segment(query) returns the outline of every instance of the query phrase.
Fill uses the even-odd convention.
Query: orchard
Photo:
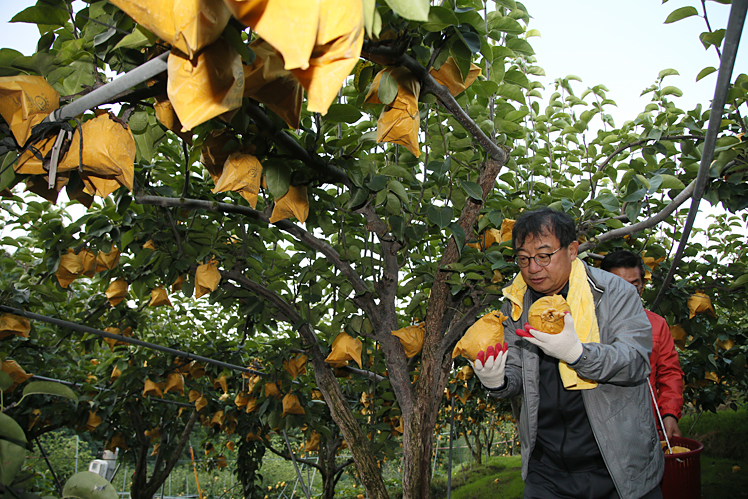
[[[35,54],[0,48],[0,280],[1,498],[41,496],[37,476],[23,467],[27,454],[39,452],[38,437],[64,428],[86,436],[128,464],[131,498],[151,498],[160,491],[176,463],[194,447],[216,470],[234,462],[243,498],[265,498],[261,482],[263,456],[274,455],[319,471],[323,497],[331,499],[344,472],[356,476],[370,499],[393,496],[381,472],[389,461],[401,461],[398,486],[404,498],[429,498],[436,436],[445,427],[464,435],[478,461],[513,417],[510,402],[489,400],[464,358],[452,353],[468,328],[502,303],[501,289],[519,271],[511,258],[511,223],[523,211],[542,205],[565,211],[577,221],[583,258],[591,265],[616,248],[642,253],[651,281],[644,293],[645,306],[666,317],[679,347],[688,411],[701,412],[742,403],[747,389],[746,332],[748,325],[748,192],[746,154],[748,77],[732,67],[742,25],[714,26],[706,2],[673,10],[665,24],[696,16],[705,20],[699,38],[716,62],[697,76],[719,73],[715,100],[682,110],[673,101],[683,93],[667,81],[676,71],[665,66],[645,93],[652,101],[621,124],[613,121],[608,88],[567,76],[545,89],[537,79],[545,74],[533,52],[532,12],[515,0],[297,0],[40,1],[12,19],[37,25],[40,36]],[[112,485],[86,473],[54,486],[56,496],[117,497]],[[710,226],[691,228],[699,203],[716,208]],[[95,496],[74,495],[92,483],[100,489]]]

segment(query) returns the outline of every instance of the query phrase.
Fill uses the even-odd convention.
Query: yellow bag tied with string
[[[425,323],[419,323],[421,324],[408,326],[391,332],[392,335],[398,337],[405,351],[407,358],[411,358],[418,354],[422,350],[423,346],[425,330]]]
[[[119,261],[120,252],[118,248],[113,245],[108,253],[99,252],[96,259],[96,272],[108,270],[113,270],[118,265]]]
[[[305,374],[306,372],[307,355],[301,354],[293,358],[283,361],[283,367],[289,374],[294,381],[300,374]]]
[[[208,405],[208,401],[207,400],[204,396],[200,396],[194,402],[197,412],[199,412]]]
[[[418,134],[420,123],[420,118],[418,106],[418,100],[420,92],[420,82],[417,77],[404,67],[386,69],[377,74],[365,98],[365,102],[375,104],[381,103],[378,96],[379,85],[383,73],[387,72],[394,78],[398,85],[398,91],[394,101],[384,107],[377,123],[377,143],[386,142],[404,145],[407,149],[417,157],[421,156],[418,141]]]
[[[128,450],[129,446],[126,444],[122,433],[118,433],[112,437],[105,447],[105,450],[108,450],[114,453],[118,448],[123,450]]]
[[[206,375],[205,367],[204,364],[194,361],[190,363],[190,367],[188,371],[190,377],[194,380]]]
[[[111,334],[124,336],[125,337],[132,337],[132,329],[129,327],[125,328],[125,330],[121,332],[119,328],[113,327],[108,327],[104,329],[104,331]],[[113,351],[115,346],[122,345],[128,345],[130,344],[116,339],[105,337],[104,340],[109,346],[110,350]]]
[[[247,391],[248,393],[252,393],[253,392],[255,387],[257,386],[261,379],[259,375],[255,374],[254,375],[250,375],[249,378],[247,387]],[[247,376],[247,373],[244,373],[243,376]]]
[[[163,286],[159,286],[151,291],[151,299],[149,303],[149,307],[156,307],[166,305],[172,308],[172,305],[168,297],[167,292]]]
[[[241,408],[247,407],[246,406],[250,399],[250,397],[248,393],[243,393],[239,392],[235,397],[234,402],[238,409],[243,409]]]
[[[3,313],[0,317],[0,340],[10,336],[18,336],[28,338],[30,330],[30,323],[28,319],[20,316],[8,313]]]
[[[430,71],[431,76],[440,84],[447,87],[452,96],[457,96],[469,87],[481,74],[481,68],[471,62],[468,74],[464,79],[454,59],[450,56],[441,66],[438,70],[433,68]]]
[[[474,248],[480,251],[482,251],[488,248],[492,245],[501,241],[501,231],[497,229],[493,228],[487,228],[479,237],[479,242],[473,243],[468,243],[467,246]]]
[[[112,382],[112,383],[118,379],[121,375],[121,371],[116,364],[115,364],[110,375],[110,382]]]
[[[278,386],[276,382],[269,382],[265,384],[265,396],[269,398],[279,398],[281,394]]]
[[[503,321],[508,318],[498,311],[493,311],[486,314],[472,325],[458,342],[452,352],[452,359],[460,355],[474,362],[479,351],[486,351],[489,346],[493,346],[504,343],[504,330]]]
[[[220,282],[221,276],[217,266],[218,262],[212,259],[209,263],[198,266],[195,278],[195,298],[199,298],[204,295],[215,290]]]
[[[285,69],[290,69],[309,94],[307,108],[310,112],[319,112],[324,115],[335,98],[345,79],[350,73],[360,56],[364,34],[362,2],[345,0],[225,0],[235,17],[248,26],[280,53],[283,58]]]
[[[71,247],[66,254],[61,257],[58,266],[56,273],[57,280],[61,287],[66,288],[83,273],[84,268],[80,256],[76,254]]]
[[[220,427],[223,423],[225,419],[225,416],[224,411],[220,410],[216,412],[212,415],[211,422],[211,426],[218,426]],[[210,450],[214,450],[213,448]]]
[[[124,186],[132,192],[134,173],[134,162],[136,151],[136,146],[134,138],[128,126],[111,114],[107,113],[87,121],[75,130],[68,151],[58,166],[58,172],[77,170],[82,163],[82,172],[89,177],[98,177],[109,180],[116,180],[118,185]],[[81,135],[83,140],[83,152],[81,156]],[[96,193],[89,190],[92,195]]]
[[[697,314],[705,313],[716,318],[716,314],[712,305],[711,300],[707,295],[702,292],[696,292],[688,298],[687,304],[689,311],[689,319],[692,319]]]
[[[105,294],[112,307],[117,305],[127,296],[128,290],[128,284],[126,280],[120,278],[113,281],[109,286]]]
[[[665,260],[664,256],[656,259],[653,257],[647,257],[643,255],[647,252],[645,250],[642,254],[642,259],[644,264],[652,270],[645,269],[645,275],[644,277],[645,281],[651,281],[652,276],[652,272],[656,271],[660,264]]]
[[[305,222],[308,216],[309,210],[309,204],[307,196],[307,186],[289,186],[288,192],[276,200],[270,219],[270,223],[295,216],[299,222]]]
[[[233,140],[238,144],[236,137],[225,128],[212,130],[208,133],[201,147],[201,152],[200,161],[208,171],[213,180],[214,184],[218,182],[224,165],[229,156],[237,149],[228,143]]]
[[[260,187],[260,183],[262,171],[262,165],[254,155],[237,152],[230,155],[225,162],[221,174],[212,191],[214,193],[229,191],[234,191],[239,193],[249,204],[252,208],[256,207]]]
[[[682,325],[678,324],[671,327],[670,328],[671,335],[673,338],[675,345],[682,349],[685,349],[688,335]]]
[[[147,378],[142,395],[143,397],[150,396],[158,396],[163,398],[162,383],[156,383]]]
[[[183,132],[189,131],[198,125],[213,118],[240,107],[243,94],[244,79],[243,68],[240,54],[225,40],[219,39],[191,59],[183,53],[174,50],[170,53],[167,64],[168,77],[167,86],[168,97],[181,123]]]
[[[502,222],[500,230],[501,233],[500,238],[500,242],[504,242],[512,240],[512,231],[515,224],[515,219],[510,219],[504,218]]]
[[[164,41],[192,57],[200,49],[214,42],[219,37],[230,20],[231,14],[222,0],[111,0],[114,4],[130,16],[137,23],[150,31]]]
[[[171,131],[184,140],[187,144],[192,145],[192,132],[182,132],[182,125],[171,103],[165,95],[155,97],[154,109],[156,118],[164,127]]]
[[[282,417],[284,417],[288,414],[304,415],[305,411],[299,402],[298,396],[292,393],[287,393],[284,397],[282,401],[283,412],[282,413]]]
[[[50,155],[56,140],[56,136],[50,136],[42,139],[30,146],[27,150],[23,152],[13,166],[15,172],[19,174],[38,175],[47,175],[48,171],[43,168],[44,159],[48,159]]]
[[[250,65],[244,65],[244,97],[249,97],[265,105],[277,114],[292,128],[298,128],[303,98],[303,87],[290,71],[284,68],[284,61],[265,40],[257,39],[249,45],[255,54],[255,61]]]
[[[467,381],[473,377],[474,373],[474,372],[473,368],[469,365],[465,365],[459,370],[457,375],[456,378],[462,381]]]
[[[94,431],[102,422],[102,417],[98,416],[96,412],[89,411],[89,416],[86,424],[85,429],[90,432]]]
[[[5,392],[12,392],[14,388],[32,377],[32,374],[27,373],[15,360],[6,360],[2,362],[0,369],[11,377],[12,385],[5,390]]]
[[[361,369],[362,365],[361,358],[362,346],[362,342],[358,339],[350,336],[344,332],[340,332],[333,342],[330,353],[324,361],[328,363],[333,367],[337,368],[346,366],[350,360],[355,361]]]
[[[144,433],[146,437],[148,437],[151,443],[158,441],[161,435],[160,432],[160,428],[155,428],[147,430]]]
[[[306,440],[304,448],[305,452],[313,452],[319,450],[320,442],[320,435],[317,431],[312,431],[312,432],[308,439]]]
[[[96,271],[96,263],[97,255],[91,251],[83,247],[78,253],[79,258],[80,257],[83,268],[83,275],[89,277],[93,277]]]
[[[172,284],[171,289],[172,293],[176,292],[181,290],[182,286],[186,279],[183,275],[179,275]]]
[[[247,402],[245,411],[248,413],[254,412],[258,407],[258,399],[255,397],[250,397]]]
[[[192,403],[196,401],[202,396],[201,393],[195,390],[190,390],[188,393],[188,400],[191,404]]]
[[[220,377],[213,380],[213,388],[217,390],[219,388],[221,388],[224,393],[224,394],[228,392],[227,382],[227,378],[226,374],[222,374]]]
[[[30,135],[32,128],[59,107],[59,94],[42,76],[19,75],[17,76],[0,77],[0,114],[10,128],[19,146],[24,146]]]

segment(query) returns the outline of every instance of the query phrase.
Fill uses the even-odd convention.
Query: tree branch
[[[621,146],[608,156],[597,168],[598,172],[602,171],[609,163],[612,159],[625,150],[645,143],[651,141],[658,141],[667,140],[671,141],[692,139],[698,141],[706,140],[704,136],[686,135],[680,135],[676,136],[672,136],[660,137],[659,139],[649,138],[643,139]]]

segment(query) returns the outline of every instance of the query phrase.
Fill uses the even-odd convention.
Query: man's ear
[[[569,246],[569,251],[570,259],[573,260],[577,257],[578,253],[579,243],[578,241],[573,241]]]

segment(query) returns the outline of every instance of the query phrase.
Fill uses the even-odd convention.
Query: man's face
[[[525,256],[530,257],[529,266],[520,269],[521,274],[527,285],[537,292],[546,295],[558,294],[568,281],[570,275],[572,262],[576,259],[579,244],[576,240],[567,247],[559,249],[561,245],[557,237],[549,233],[544,235],[526,238],[522,246],[516,249],[517,256]],[[552,253],[558,250],[551,258],[549,265],[541,266],[532,258],[540,253]]]
[[[631,268],[617,267],[611,269],[610,272],[617,275],[636,287],[637,290],[640,296],[641,295],[644,287],[644,282],[642,278],[640,268]]]

